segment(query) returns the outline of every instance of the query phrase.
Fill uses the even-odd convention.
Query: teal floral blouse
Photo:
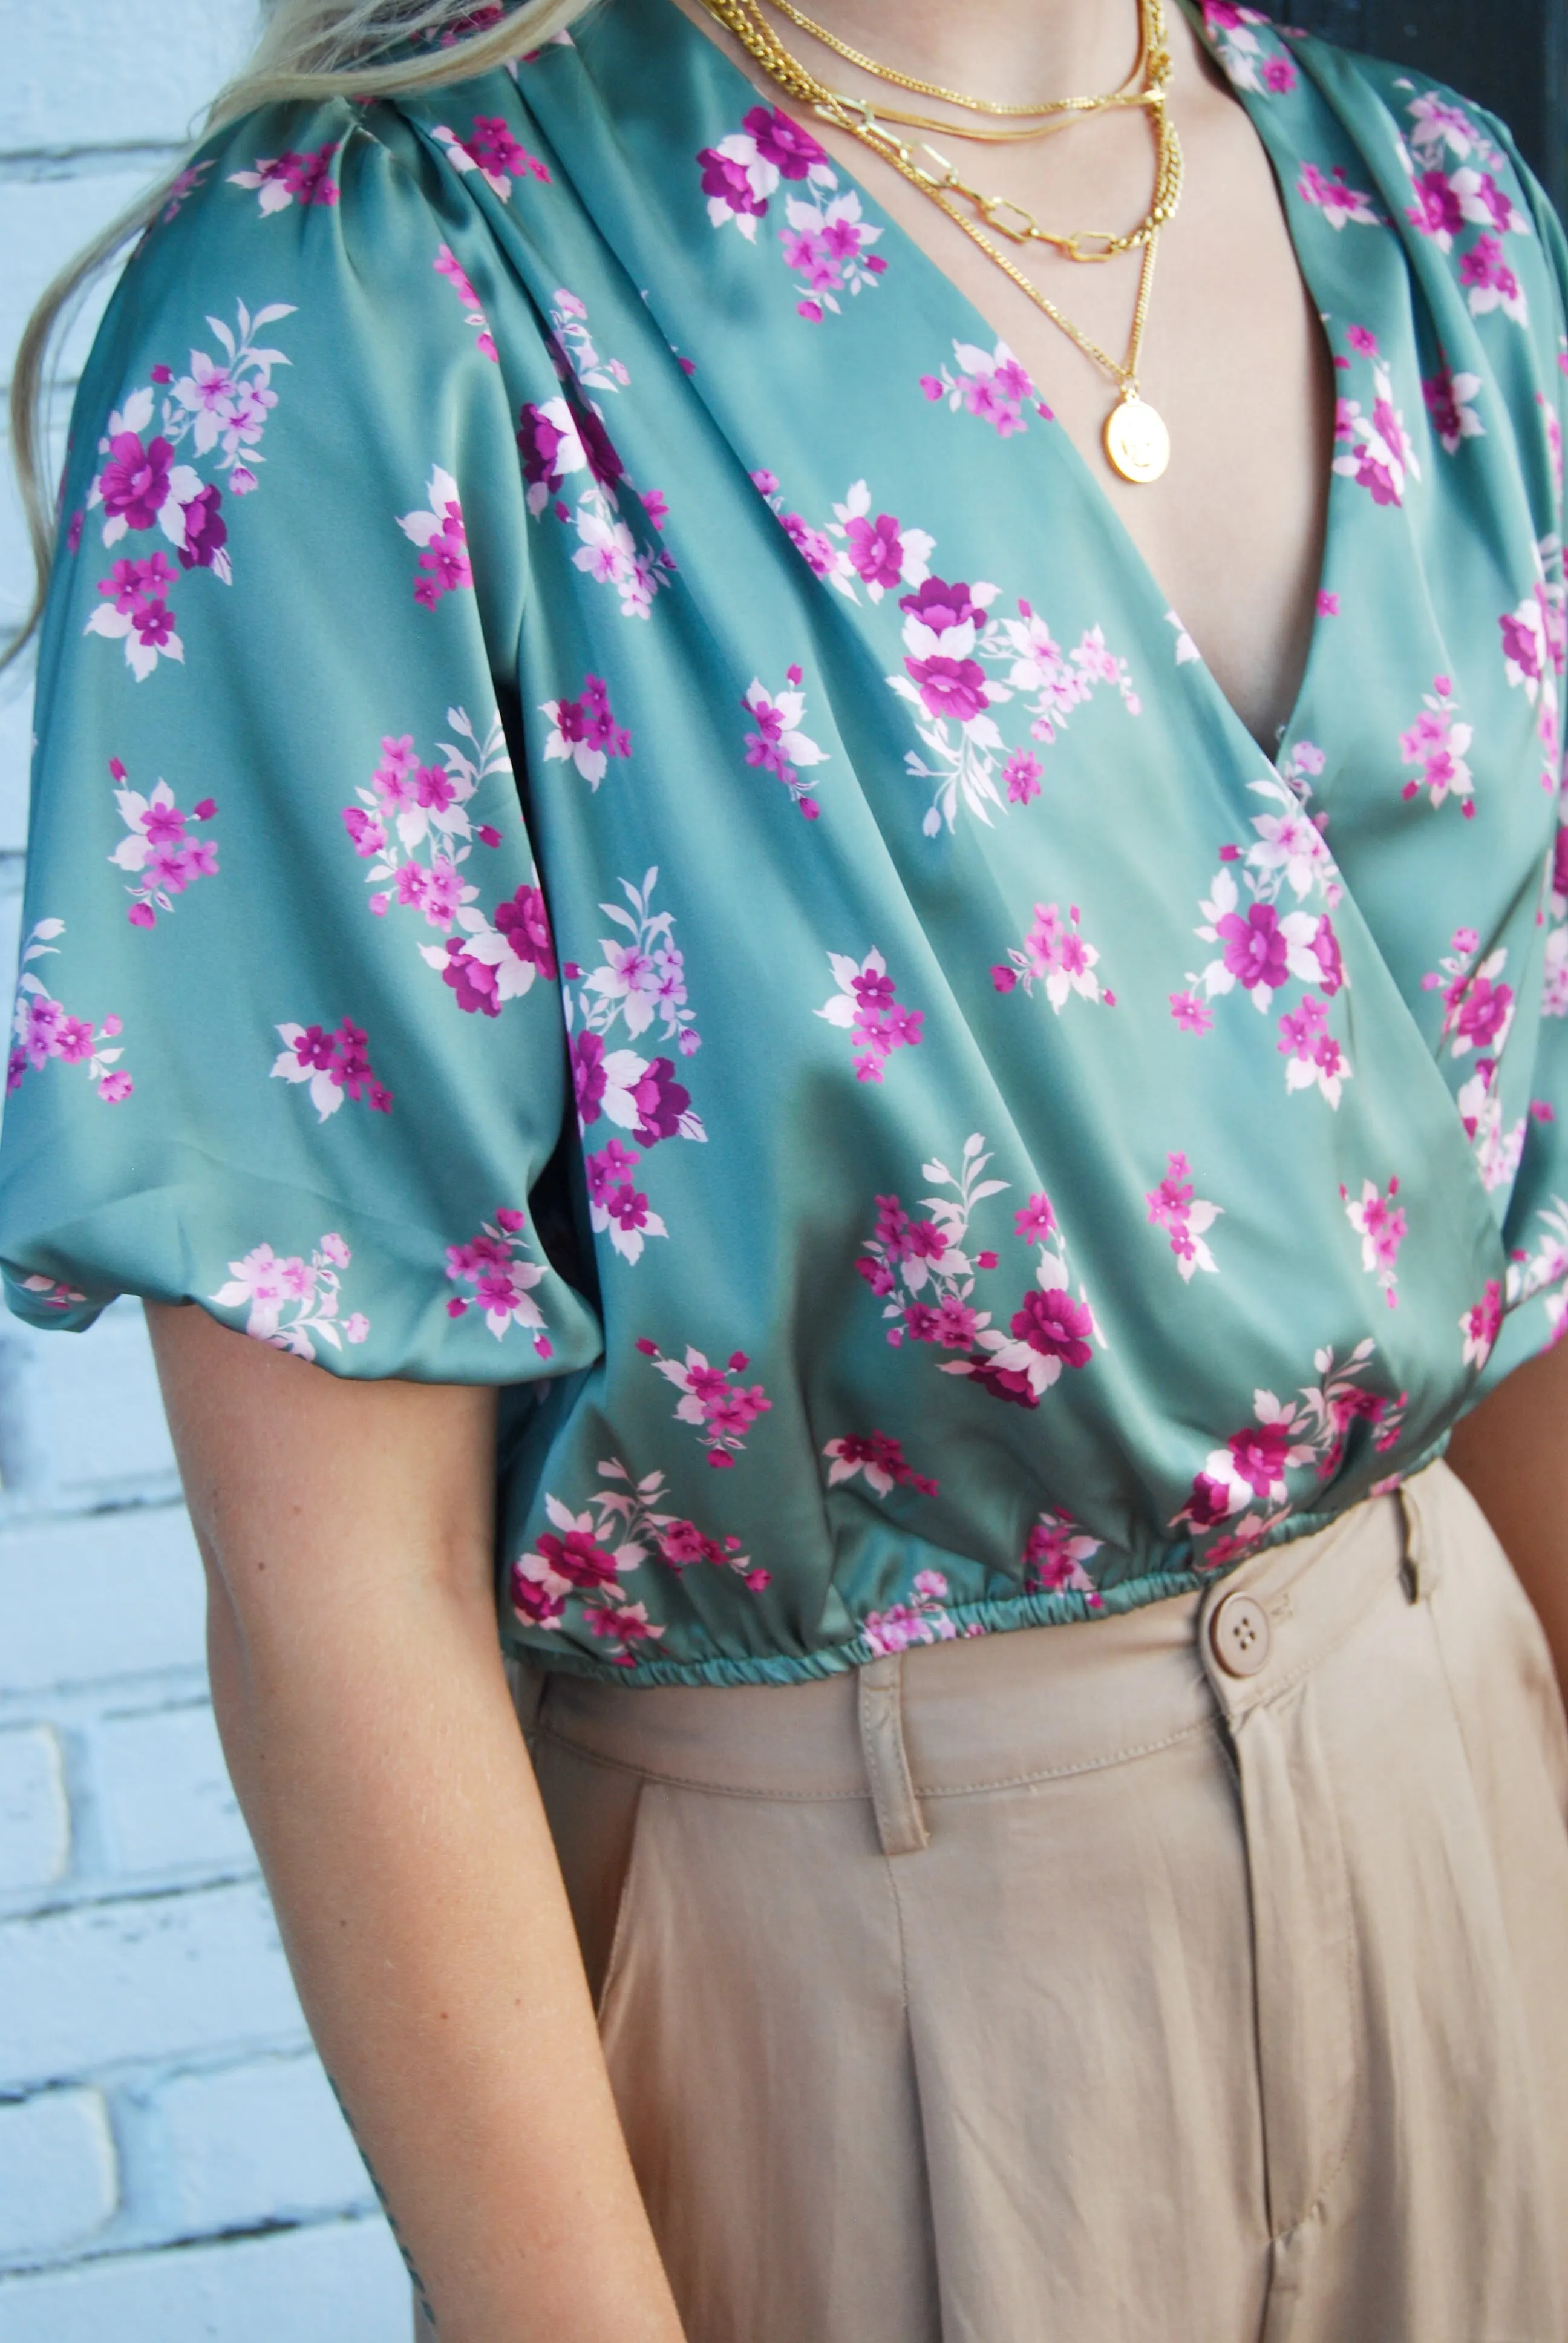
[[[499,1602],[506,1637],[546,1663],[627,1682],[783,1681],[937,1638],[1105,1614],[1193,1587],[1252,1547],[1306,1531],[1429,1460],[1479,1391],[1568,1325],[1568,849],[1562,828],[1563,244],[1497,124],[1437,89],[1209,0],[1204,31],[1271,157],[1341,388],[1323,575],[1304,684],[1271,763],[1239,720],[1028,372],[876,202],[665,0],[612,0],[515,69],[404,101],[248,117],[187,169],[117,291],[81,388],[42,658],[32,857],[0,1194],[9,1302],[34,1324],[81,1329],[119,1292],[181,1300],[337,1373],[503,1385]]]

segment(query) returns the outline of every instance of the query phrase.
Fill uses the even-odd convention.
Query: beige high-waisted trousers
[[[555,1674],[518,1694],[600,2010],[602,2036],[628,2143],[691,2343],[1525,2343],[1568,2339],[1568,1735],[1540,1627],[1495,1540],[1459,1480],[1441,1464],[1320,1534],[1264,1553],[1209,1589],[1110,1619],[918,1648],[847,1675],[774,1688],[621,1689]]]

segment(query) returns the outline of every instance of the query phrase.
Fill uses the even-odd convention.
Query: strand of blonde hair
[[[374,98],[439,87],[495,69],[545,44],[585,12],[593,0],[524,0],[498,22],[474,31],[471,0],[276,0],[250,60],[215,96],[188,150],[55,275],[31,314],[17,350],[10,394],[10,442],[36,573],[34,598],[20,628],[0,655],[0,671],[18,656],[38,627],[51,571],[57,520],[48,448],[52,391],[50,369],[65,314],[131,240],[154,223],[196,147],[216,130],[264,106],[317,103],[336,97]],[[386,61],[392,47],[453,32],[449,45]]]

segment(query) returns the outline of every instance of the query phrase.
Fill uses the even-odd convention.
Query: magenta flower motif
[[[645,1149],[678,1134],[681,1116],[690,1106],[690,1091],[676,1081],[672,1061],[660,1056],[652,1061],[629,1091],[639,1118],[633,1135]]]
[[[1473,300],[1472,307],[1495,306],[1499,296],[1504,305],[1518,298],[1520,289],[1517,277],[1504,256],[1503,246],[1496,236],[1484,233],[1461,259],[1459,271],[1460,282],[1473,292],[1493,297],[1480,305]]]
[[[1010,1331],[1043,1356],[1059,1358],[1066,1367],[1079,1368],[1088,1363],[1093,1353],[1088,1338],[1093,1325],[1089,1309],[1061,1288],[1042,1292],[1030,1292],[1010,1321]]]
[[[858,576],[866,583],[890,588],[901,581],[904,550],[898,520],[890,515],[881,514],[873,521],[864,517],[851,517],[845,528],[849,559]]]
[[[183,568],[211,568],[216,555],[227,541],[227,528],[220,514],[221,492],[215,485],[208,485],[183,507],[184,541],[177,550],[177,557]]]
[[[701,191],[707,198],[722,204],[736,216],[761,217],[768,210],[767,199],[753,193],[747,166],[710,147],[700,150],[697,158],[701,169]]]
[[[950,717],[961,724],[979,715],[990,704],[983,669],[974,659],[955,659],[938,654],[922,659],[906,656],[905,669],[919,689],[923,706],[935,717]]]
[[[558,969],[547,904],[538,887],[526,884],[518,888],[514,897],[498,907],[494,924],[508,939],[518,958],[530,961],[546,980],[554,980]]]
[[[958,627],[984,624],[984,608],[971,598],[967,582],[948,583],[934,576],[924,580],[914,591],[900,598],[899,607],[938,635]]]
[[[1223,944],[1224,967],[1249,991],[1261,985],[1276,990],[1288,980],[1287,948],[1277,911],[1269,904],[1252,903],[1244,918],[1234,911],[1222,915],[1216,923],[1216,930]]]
[[[1283,1478],[1287,1453],[1292,1443],[1289,1426],[1276,1423],[1254,1426],[1231,1435],[1227,1444],[1236,1472],[1259,1498],[1267,1498],[1272,1486]]]
[[[1421,233],[1443,241],[1443,249],[1463,228],[1464,216],[1461,202],[1446,174],[1440,169],[1427,169],[1417,176],[1412,186],[1417,203],[1407,210],[1407,217]]]
[[[812,167],[827,164],[827,152],[809,133],[774,106],[757,106],[743,116],[743,128],[751,135],[762,160],[773,166],[782,178],[793,181],[805,180]]]
[[[605,1054],[603,1041],[596,1032],[585,1031],[573,1036],[570,1053],[571,1067],[578,1117],[585,1125],[592,1124],[599,1117],[608,1080],[604,1063]]]
[[[99,477],[104,504],[111,518],[122,519],[130,529],[142,530],[153,527],[170,495],[170,476],[174,468],[175,451],[170,443],[160,436],[150,440],[145,449],[137,434],[126,431],[116,434],[109,442],[109,457]]]

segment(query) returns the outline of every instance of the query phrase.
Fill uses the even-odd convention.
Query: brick
[[[210,1706],[205,1702],[105,1717],[92,1736],[92,1778],[112,1860],[117,1870],[128,1873],[168,1872],[194,1864],[247,1865],[255,1861],[251,1842],[229,1780]]]
[[[101,2230],[117,2208],[116,2158],[105,2101],[95,2089],[73,2089],[43,2093],[17,2103],[0,2104],[0,2255],[54,2255],[85,2244]],[[0,2334],[5,2332],[5,2312],[0,2309]]]
[[[0,853],[17,851],[25,845],[33,730],[33,681],[31,655],[0,678]],[[27,557],[20,544],[14,561],[0,522],[0,608],[19,607],[25,596],[19,584],[12,605],[12,581],[25,577],[19,563]],[[1,993],[9,1007],[16,951],[14,925],[7,918],[0,942],[4,953]]]
[[[406,2343],[410,2330],[409,2290],[400,2258],[383,2220],[366,2217],[215,2245],[106,2258],[69,2270],[0,2280],[0,2336],[5,2343]]]
[[[169,2215],[184,2235],[236,2229],[374,2206],[369,2178],[317,2056],[305,2053],[251,2062],[216,2072],[177,2077],[161,2088],[154,2105],[166,2168],[173,2176],[165,2194]]]
[[[0,1451],[7,1488],[62,1510],[105,1505],[162,1477],[173,1493],[176,1468],[142,1308],[128,1298],[112,1306],[85,1334],[21,1327],[5,1339],[19,1345],[27,1363],[18,1387],[5,1395],[15,1418],[5,1433],[5,1443],[25,1447],[26,1462]]]
[[[167,1505],[0,1533],[0,1641],[5,1686],[15,1693],[177,1667],[198,1668],[205,1664],[205,1599],[201,1567],[183,1508]]]
[[[175,2058],[246,2041],[301,2041],[305,2027],[265,1890],[258,1881],[122,1899],[12,1920],[0,1926],[0,2085],[24,2085],[75,2077],[119,2061]]]
[[[0,201],[7,229],[0,243],[0,365],[8,376],[11,360],[34,306],[57,270],[149,185],[155,174],[147,163],[85,171],[71,177],[0,181]],[[60,379],[72,381],[77,375],[113,284],[113,275],[94,286],[63,343]]]
[[[12,11],[6,32],[6,75],[0,95],[0,151],[60,148],[139,139],[181,143],[196,116],[238,63],[254,35],[256,12],[252,0],[161,0],[155,20],[134,0],[51,0],[48,6]]]
[[[64,1779],[61,1747],[56,1734],[45,1725],[0,1732],[0,1890],[11,1893],[45,1887],[63,1876],[70,1850],[70,1809]],[[4,2203],[4,2188],[0,2186],[0,2208]]]

